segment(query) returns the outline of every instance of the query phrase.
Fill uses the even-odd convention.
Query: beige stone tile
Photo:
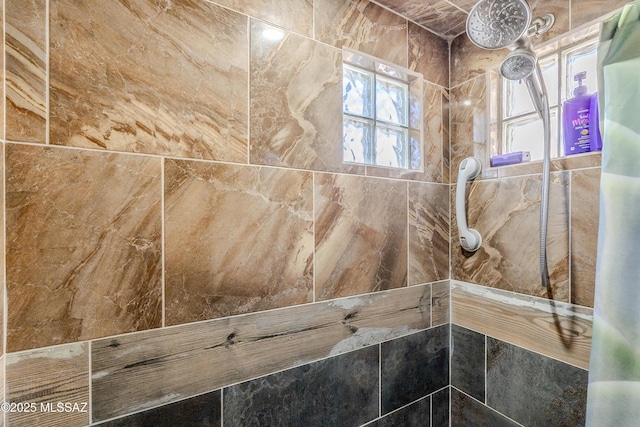
[[[316,274],[315,281],[316,301],[402,287],[407,285],[407,184],[403,182],[344,175],[317,174],[315,178],[315,245],[316,251],[315,270]]]
[[[267,22],[308,37],[312,37],[314,0],[215,0],[214,3],[225,6],[248,15],[251,17]]]
[[[459,34],[465,30],[466,13],[449,2],[444,0],[378,0],[379,3],[410,19],[414,22],[429,29],[435,33],[449,39]]]
[[[409,21],[408,33],[409,59],[409,69],[416,71],[422,74],[425,80],[436,84],[446,88],[449,86],[449,45],[446,40]]]
[[[409,187],[409,265],[408,285],[412,285],[439,281],[449,278],[449,186],[438,184],[420,183],[410,182]]]
[[[89,343],[75,343],[27,352],[7,354],[6,359],[6,392],[7,402],[28,405],[29,411],[6,412],[6,425],[18,427],[46,426],[69,427],[80,427],[88,425],[90,421],[89,386]],[[61,402],[62,408],[57,407]]]
[[[551,39],[566,33],[570,30],[569,21],[570,0],[527,0],[531,8],[533,17],[539,17],[550,13],[554,15],[555,21],[553,27],[545,34],[537,38],[533,38],[532,41],[534,48],[539,45]]]
[[[364,171],[364,167],[344,165],[342,161],[342,127],[336,124],[342,123],[342,54],[340,50],[290,33],[283,33],[280,42],[264,37],[264,30],[275,30],[275,28],[252,20],[251,31],[251,133],[250,162],[256,164],[286,166],[298,168],[328,171]]]
[[[599,221],[600,193],[600,184],[601,168],[574,171],[571,175],[571,295],[573,303],[593,308],[594,302],[595,275]]]
[[[542,299],[475,285],[452,282],[451,289],[452,323],[501,340],[588,370],[591,346],[593,310],[564,303]]]
[[[485,75],[486,69],[499,66],[508,53],[507,49],[488,50],[477,47],[473,44],[465,33],[457,37],[452,41],[451,48],[451,80],[450,84],[452,88],[460,85],[474,78]]]
[[[161,326],[161,164],[158,158],[49,147],[8,144],[6,150],[7,297],[8,301],[7,350],[11,352],[152,328]]]
[[[317,40],[339,48],[346,47],[368,54],[404,67],[408,65],[407,40],[407,20],[367,0],[324,0],[321,5],[315,8],[315,31]]]
[[[441,110],[443,129],[443,183],[451,183],[451,143],[450,120],[450,90],[444,90],[441,92],[442,98],[442,112]]]
[[[447,0],[451,3],[457,6],[467,12],[470,12],[473,6],[478,3],[478,0]]]
[[[429,328],[431,320],[430,311],[431,298],[430,285],[425,285],[355,297],[203,322],[100,340],[92,343],[92,389],[94,422],[159,405],[321,359]]]
[[[552,295],[548,295],[547,290],[540,285],[539,250],[539,225],[541,189],[541,176],[530,176],[478,181],[470,184],[466,195],[468,227],[475,228],[481,234],[483,241],[479,250],[472,254],[464,252],[460,247],[457,227],[452,227],[452,274],[454,279],[534,296],[551,297],[558,301],[569,302],[569,230],[569,198],[568,173],[552,173],[550,185],[547,252]],[[455,213],[452,211],[452,224],[456,224]],[[456,201],[454,189],[451,200]]]
[[[6,31],[5,35],[6,71],[6,140],[46,143],[46,121],[47,117],[46,104],[46,31],[47,16],[45,0],[38,0],[27,2],[16,0],[7,0],[5,4],[5,19]]]
[[[570,0],[571,6],[571,28],[574,29],[594,20],[600,19],[602,17],[619,9],[629,2],[629,0]]]
[[[312,176],[311,172],[291,171],[283,169],[176,160],[167,160],[165,164],[165,272],[166,324],[172,325],[304,303],[313,301],[313,249]]]
[[[450,92],[449,112],[450,116],[450,167],[451,183],[457,182],[459,164],[465,157],[474,156],[483,163],[482,176],[491,172],[485,167],[487,163],[486,107],[486,83],[484,78],[480,77],[453,88]]]
[[[178,0],[171,2],[155,2],[150,0],[86,3],[69,0],[52,0],[50,4],[50,142],[54,144],[230,161],[247,163],[248,74],[247,69],[247,17],[204,1]]]

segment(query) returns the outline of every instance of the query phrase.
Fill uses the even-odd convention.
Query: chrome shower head
[[[501,74],[506,78],[510,80],[522,80],[530,76],[535,71],[536,67],[537,59],[534,53],[527,49],[517,49],[506,56],[501,65],[500,70]]]
[[[532,20],[531,10],[526,0],[481,0],[474,6],[469,14],[466,24],[467,35],[474,44],[485,49],[497,49],[511,46],[527,36]]]

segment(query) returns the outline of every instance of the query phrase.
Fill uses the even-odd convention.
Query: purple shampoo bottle
[[[602,151],[602,144],[599,119],[598,94],[596,91],[591,97],[589,129],[590,139],[590,151]]]
[[[565,155],[570,155],[580,153],[589,152],[591,142],[589,124],[589,120],[592,96],[588,94],[588,88],[582,84],[586,76],[586,71],[575,75],[574,80],[578,82],[578,87],[575,88],[573,92],[574,97],[567,100],[563,105],[563,120],[564,142]]]

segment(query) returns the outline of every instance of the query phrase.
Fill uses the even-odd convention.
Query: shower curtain
[[[640,0],[626,6],[621,13],[602,23],[598,51],[599,73],[599,96],[603,147],[600,210],[592,348],[591,353],[587,405],[587,427],[640,426]]]

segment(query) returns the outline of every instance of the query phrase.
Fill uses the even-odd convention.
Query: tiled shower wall
[[[382,425],[416,417],[442,425],[448,417],[449,309],[449,178],[447,109],[448,43],[422,28],[368,1],[331,1],[140,0],[117,2],[57,0],[4,0],[6,77],[3,165],[6,209],[6,297],[4,366],[6,401],[23,404],[6,413],[6,426],[81,426],[104,421],[109,426],[135,422],[181,424],[238,425],[255,420],[311,425],[336,418],[357,426],[413,404],[375,423]],[[348,46],[424,74],[425,171],[400,174],[381,169],[344,165],[341,160],[341,46]],[[280,32],[280,40],[267,38],[265,29]],[[58,403],[80,404],[59,411]]]
[[[487,108],[487,78],[484,70],[499,64],[506,51],[487,51],[474,47],[464,34],[451,41],[451,182],[455,182],[460,161],[470,155],[483,160],[483,174],[467,187],[469,226],[477,229],[483,237],[482,247],[474,254],[464,253],[457,244],[457,230],[453,226],[451,235],[452,301],[452,394],[451,418],[453,425],[471,425],[512,426],[514,420],[523,425],[584,425],[594,289],[599,203],[600,153],[592,153],[553,161],[550,185],[548,259],[552,289],[549,293],[540,286],[538,233],[542,164],[538,163],[493,169],[488,168],[488,141],[485,130],[485,112]],[[556,20],[552,31],[533,43],[538,44],[585,26],[624,5],[626,1],[530,1],[534,14],[554,13]]]

